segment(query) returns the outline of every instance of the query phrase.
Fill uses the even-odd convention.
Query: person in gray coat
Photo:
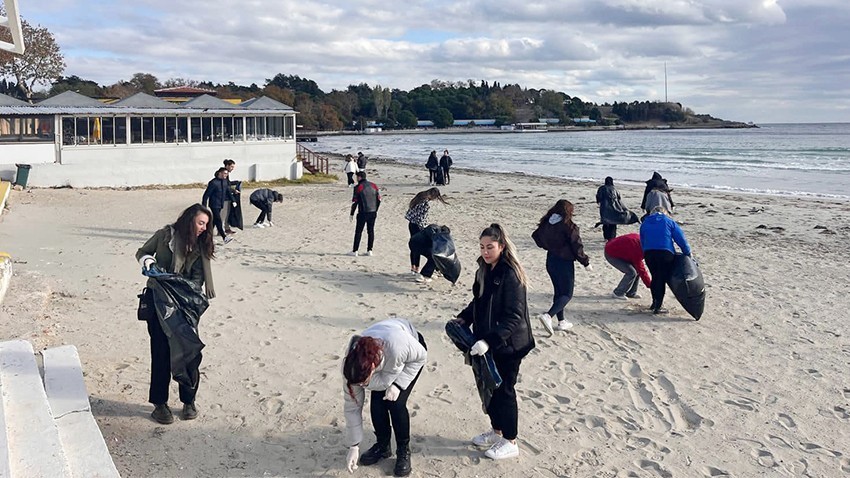
[[[272,219],[272,206],[274,202],[282,202],[283,196],[279,192],[266,188],[254,190],[250,196],[250,203],[254,206],[260,209],[260,214],[252,227],[257,228],[270,227],[274,226]],[[267,218],[268,223],[264,223]]]
[[[368,466],[391,456],[390,439],[394,429],[397,448],[397,456],[394,472],[394,476],[408,476],[411,471],[410,448],[410,419],[406,403],[427,359],[427,350],[424,339],[407,319],[393,317],[377,323],[350,339],[343,363],[343,391],[346,426],[345,441],[349,449],[346,460],[347,468],[351,473],[357,468],[357,464]],[[362,411],[366,397],[366,389],[371,392],[370,413],[378,442],[361,456],[359,446],[363,437],[363,426]]]

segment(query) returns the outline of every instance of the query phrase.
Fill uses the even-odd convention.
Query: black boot
[[[372,465],[385,458],[391,457],[392,453],[389,444],[384,445],[377,443],[374,445],[361,455],[360,460],[360,464],[366,466]]]
[[[409,476],[412,470],[409,445],[405,444],[406,445],[398,445],[397,450],[397,458],[394,470],[394,476],[399,477]]]

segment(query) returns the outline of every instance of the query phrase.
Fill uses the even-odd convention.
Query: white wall
[[[28,185],[38,187],[70,186],[75,187],[113,187],[206,182],[211,179],[225,158],[233,159],[238,166],[232,178],[239,180],[299,179],[301,170],[293,164],[297,162],[295,140],[228,143],[195,143],[136,145],[70,146],[61,149],[61,164],[53,162],[53,144],[48,145],[51,153],[49,164],[44,161],[26,161],[33,166],[30,171]],[[7,169],[15,170],[14,162],[25,162],[19,159],[12,159],[0,148],[0,175]]]
[[[0,143],[0,179],[10,181],[14,181],[17,169],[15,163],[28,164],[35,164],[54,163],[56,159],[55,145],[52,141],[45,143]]]

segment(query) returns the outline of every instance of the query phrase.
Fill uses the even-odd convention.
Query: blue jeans
[[[553,303],[548,312],[549,316],[557,316],[559,321],[564,320],[563,310],[573,297],[575,273],[574,261],[561,258],[553,253],[547,253],[546,268],[552,282],[554,290]]]

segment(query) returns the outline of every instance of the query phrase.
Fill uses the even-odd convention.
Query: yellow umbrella
[[[100,119],[95,117],[94,121],[92,135],[92,139],[98,143],[101,139],[101,126]]]

